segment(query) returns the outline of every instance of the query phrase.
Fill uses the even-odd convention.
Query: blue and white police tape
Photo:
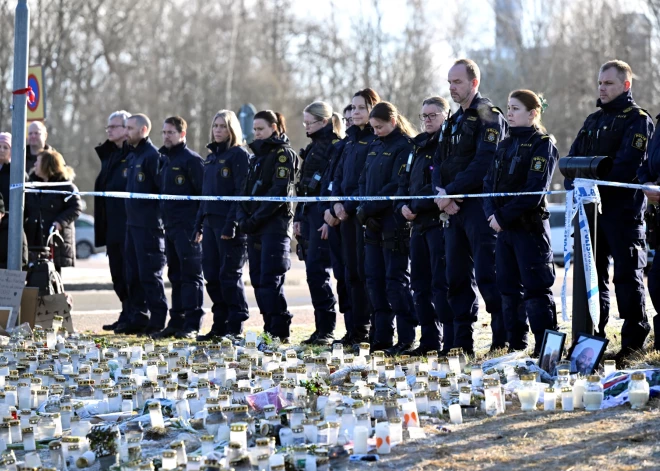
[[[567,191],[524,192],[446,195],[384,196],[377,195],[371,196],[209,196],[173,195],[120,192],[74,191],[45,189],[41,187],[49,187],[64,186],[67,182],[33,182],[22,184],[15,184],[11,186],[12,191],[24,186],[26,193],[41,193],[86,196],[111,197],[118,198],[178,201],[254,201],[277,202],[331,202],[354,201],[401,201],[417,199],[430,199],[443,198],[456,199],[536,195],[542,195],[565,194]]]

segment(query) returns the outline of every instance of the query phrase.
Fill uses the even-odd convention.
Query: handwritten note
[[[67,295],[63,293],[58,294],[41,296],[37,300],[37,307],[35,315],[35,324],[47,328],[52,328],[54,317],[60,315],[63,319],[63,327],[70,333],[74,332],[71,316],[71,306],[68,301]]]
[[[14,312],[18,312],[21,303],[22,293],[25,286],[26,272],[2,269],[0,269],[0,306],[12,307]]]

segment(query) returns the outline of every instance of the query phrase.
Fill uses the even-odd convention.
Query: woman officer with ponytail
[[[293,214],[291,203],[275,201],[249,201],[238,204],[237,217],[240,231],[248,235],[248,254],[250,277],[260,311],[264,317],[264,331],[286,343],[290,335],[290,325],[292,316],[289,312],[283,289],[285,274],[290,268],[290,240],[292,236],[292,226]],[[294,196],[294,181],[298,167],[298,156],[291,148],[286,132],[284,117],[280,114],[269,110],[257,112],[254,118],[254,131],[255,141],[249,145],[254,154],[250,161],[248,173],[242,192],[243,196],[262,196],[271,197]]]
[[[385,350],[391,356],[412,350],[417,322],[414,313],[408,268],[409,258],[410,226],[401,214],[394,211],[394,204],[387,200],[361,201],[356,213],[357,220],[365,226],[365,268],[369,297],[374,311],[373,318],[375,323],[374,338],[371,346],[372,350]],[[377,137],[370,146],[364,169],[360,178],[360,196],[396,196],[400,177],[405,171],[407,162],[414,148],[411,136],[415,133],[410,124],[391,103],[381,102],[374,106],[369,116],[371,125]],[[395,316],[398,330],[398,344],[393,346]]]
[[[546,208],[546,199],[544,194],[485,198],[484,209],[491,227],[497,232],[496,257],[497,286],[502,296],[502,309],[510,350],[523,350],[527,348],[528,318],[535,340],[534,356],[538,356],[546,329],[555,330],[557,325],[556,310],[552,290],[555,276],[550,239],[549,214]],[[538,95],[529,90],[516,90],[509,95],[507,118],[509,125],[509,136],[500,142],[493,163],[484,180],[484,193],[543,192],[548,190],[559,153],[541,123],[541,114],[546,104]]]
[[[332,344],[336,320],[335,299],[330,282],[331,258],[328,239],[330,227],[324,221],[323,212],[325,208],[321,203],[301,203],[297,205],[294,220],[294,234],[305,240],[307,247],[305,256],[306,276],[314,309],[315,323],[315,332],[302,344],[327,345]],[[323,188],[323,178],[329,166],[334,150],[334,145],[342,131],[334,126],[332,107],[326,103],[318,101],[307,106],[303,113],[303,123],[307,135],[312,141],[301,154],[302,160],[301,177],[297,187],[297,195],[302,196],[320,196]]]

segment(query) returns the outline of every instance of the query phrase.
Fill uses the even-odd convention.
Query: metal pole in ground
[[[572,317],[572,333],[573,343],[578,338],[578,334],[585,333],[592,335],[594,331],[594,326],[589,311],[586,288],[586,283],[582,247],[580,240],[580,235],[579,218],[576,216],[574,220],[574,247],[573,288]],[[589,225],[589,231],[591,236],[594,259],[596,254],[596,230],[597,204],[585,204],[585,212]]]
[[[24,200],[24,187],[15,185],[24,183],[26,142],[25,135],[26,130],[27,94],[13,94],[12,117],[12,142],[10,176],[9,227],[8,254],[8,269],[21,271],[22,267],[22,247]],[[13,90],[21,90],[27,87],[29,24],[29,8],[26,0],[19,0],[15,11],[14,66]],[[7,324],[7,328],[13,328],[18,318],[18,312],[12,312]]]

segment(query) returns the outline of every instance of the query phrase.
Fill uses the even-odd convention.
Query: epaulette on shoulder
[[[331,141],[333,142],[332,143],[333,145],[339,142],[341,140],[339,139],[335,139]]]
[[[543,135],[542,134],[541,139],[550,139],[550,136],[547,134]]]
[[[642,116],[646,116],[647,117],[649,116],[647,112],[644,110],[640,108],[639,110],[639,114]]]

